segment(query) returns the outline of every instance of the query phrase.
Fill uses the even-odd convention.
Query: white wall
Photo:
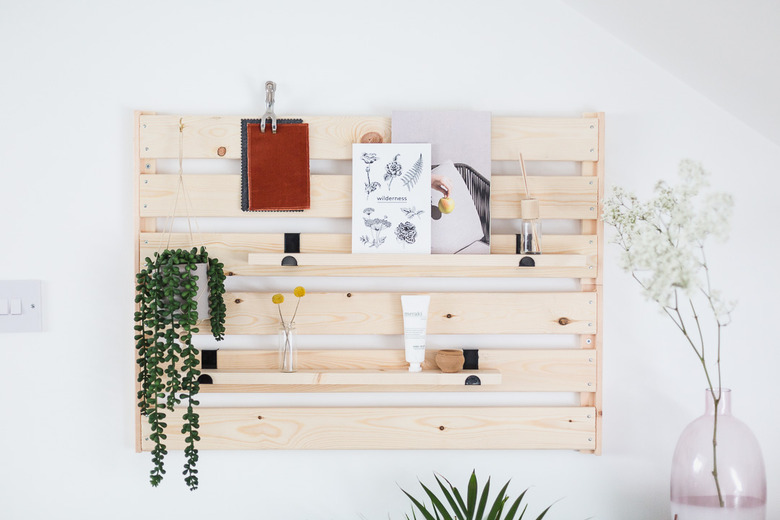
[[[780,416],[772,393],[780,356],[774,329],[778,281],[775,240],[780,149],[557,0],[542,2],[399,1],[380,3],[349,1],[316,2],[158,1],[0,2],[0,279],[43,279],[45,286],[45,333],[0,336],[0,517],[12,519],[91,518],[140,518],[152,511],[191,518],[322,519],[401,517],[408,503],[395,484],[414,489],[417,477],[429,483],[434,469],[462,483],[472,468],[501,482],[512,477],[514,492],[532,486],[532,510],[562,497],[548,519],[658,520],[668,515],[668,475],[673,447],[683,426],[701,412],[703,382],[694,360],[668,322],[644,301],[610,255],[605,278],[604,456],[596,457],[567,452],[202,452],[200,491],[189,493],[179,478],[180,453],[170,455],[168,478],[158,490],[148,486],[149,456],[133,452],[132,251],[132,110],[191,114],[261,114],[263,107],[262,82],[271,78],[279,83],[278,113],[389,115],[392,109],[482,109],[505,115],[573,116],[596,110],[607,112],[607,180],[647,191],[658,177],[672,178],[681,157],[700,159],[714,174],[716,187],[735,193],[737,203],[732,242],[712,252],[716,283],[740,301],[734,323],[727,329],[724,376],[734,391],[736,414],[752,427],[764,448],[770,492],[769,518],[780,517],[780,449],[776,442]]]

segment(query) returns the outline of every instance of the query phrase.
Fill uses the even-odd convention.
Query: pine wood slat
[[[471,370],[454,373],[444,373],[437,369],[411,372],[407,369],[385,370],[356,369],[344,370],[306,370],[300,369],[292,373],[284,373],[276,369],[224,369],[208,370],[204,369],[201,373],[211,377],[215,385],[288,385],[322,386],[327,385],[377,385],[408,386],[412,385],[465,386],[468,378],[474,376],[480,380],[480,385],[497,385],[501,383],[501,373],[497,370]]]
[[[296,259],[299,266],[337,266],[341,265],[350,267],[367,266],[403,266],[422,267],[426,266],[439,267],[484,267],[488,269],[496,267],[515,267],[531,271],[532,267],[519,267],[520,260],[527,258],[532,258],[538,267],[585,267],[589,265],[588,258],[582,255],[555,255],[551,254],[531,255],[501,255],[497,254],[487,255],[443,255],[421,254],[330,254],[308,253],[258,253],[249,255],[248,262],[253,265],[272,266],[279,266],[284,258],[290,256]]]
[[[528,255],[444,255],[364,254],[310,254],[261,253],[248,255],[248,264],[257,267],[255,274],[269,276],[337,276],[442,277],[565,277],[580,278],[595,277],[595,259],[580,255],[569,255],[547,254],[532,256],[536,266],[520,266],[520,261]],[[288,257],[296,258],[298,266],[281,266],[282,260]]]
[[[577,349],[479,349],[479,370],[499,370],[501,374],[501,384],[482,386],[384,385],[276,385],[220,384],[215,380],[215,384],[201,385],[201,393],[270,392],[456,392],[462,391],[479,392],[596,392],[597,360],[595,353]],[[399,338],[399,348],[392,349],[335,350],[331,349],[303,350],[299,352],[298,365],[301,370],[372,370],[379,371],[408,370],[402,342]],[[221,349],[216,352],[218,370],[275,370],[278,363],[278,353],[274,350],[239,350]],[[422,370],[435,370],[436,349],[430,340]]]
[[[593,293],[567,292],[547,293],[431,293],[427,330],[428,334],[518,334],[529,333],[586,334],[595,332],[596,302]],[[297,330],[301,334],[403,334],[400,293],[372,293],[344,292],[340,293],[311,293],[306,295],[296,319]],[[257,292],[234,292],[224,294],[227,308],[226,334],[276,334],[278,327],[278,310],[271,300],[273,293]],[[208,321],[199,325],[200,334],[209,333]],[[291,313],[293,296],[289,295],[284,310]]]
[[[599,254],[599,259],[596,271],[596,278],[581,279],[581,287],[583,291],[597,291],[597,307],[599,311],[596,322],[598,331],[602,330],[601,325],[603,321],[603,293],[599,290],[602,284],[603,274],[604,234],[604,225],[602,220],[582,221],[581,228],[583,233],[596,235]],[[598,143],[600,160],[594,161],[587,161],[582,163],[581,170],[582,176],[594,182],[598,189],[598,214],[602,213],[602,202],[604,195],[604,149],[605,145],[604,118],[604,113],[594,113],[592,114],[584,114],[585,117],[596,117],[599,121],[599,134]],[[597,410],[595,454],[601,454],[602,436],[602,399],[601,376],[602,366],[599,362],[597,378],[597,391],[593,393],[582,393],[580,402],[584,406],[594,406]],[[595,334],[580,337],[581,347],[593,351],[601,358],[603,347],[603,338],[601,332]]]
[[[311,209],[300,212],[245,212],[241,210],[240,193],[240,175],[184,175],[184,184],[193,205],[186,209],[183,203],[176,206],[176,216],[186,216],[189,211],[193,216],[210,217],[308,217],[351,218],[351,175],[311,175]],[[579,176],[528,176],[529,190],[532,197],[540,199],[540,218],[559,219],[597,219],[597,186],[589,179]],[[174,175],[142,176],[140,216],[145,217],[169,217],[173,211],[177,189],[178,177]],[[492,177],[491,196],[491,217],[498,219],[512,219],[519,218],[522,179],[516,176],[499,175]]]
[[[228,267],[235,271],[233,264],[246,264],[250,253],[284,253],[284,233],[264,234],[240,233],[207,233],[195,234],[192,241],[188,233],[173,233],[170,237],[170,245],[174,248],[189,248],[205,244],[211,254],[217,257]],[[548,234],[543,236],[545,253],[592,256],[597,254],[596,235],[552,235]],[[350,234],[304,233],[300,236],[300,253],[351,253],[351,238]],[[140,233],[140,252],[142,260],[164,246],[168,240],[168,235],[164,233]],[[516,235],[502,235],[494,234],[491,238],[491,254],[515,254]]]
[[[194,234],[194,241],[188,233],[173,233],[170,237],[170,247],[189,249],[202,244],[207,247],[211,256],[219,259],[225,265],[224,270],[231,275],[252,276],[283,275],[287,273],[281,267],[277,270],[248,264],[249,255],[255,253],[282,253],[284,249],[284,234],[218,233]],[[411,276],[475,276],[482,277],[507,276],[512,277],[523,276],[590,277],[595,269],[583,268],[546,270],[539,268],[527,275],[514,269],[500,270],[469,270],[460,275],[457,268],[445,271],[409,269]],[[589,235],[544,235],[544,251],[551,254],[596,256],[596,237]],[[349,234],[300,234],[301,253],[349,253],[351,249],[351,238]],[[168,241],[168,235],[164,233],[141,233],[140,238],[140,256],[141,261],[163,248]],[[515,253],[516,235],[492,235],[491,252],[498,255]],[[361,270],[344,270],[344,275],[359,276],[387,276],[388,268],[370,268]],[[327,273],[333,275],[333,270]]]
[[[178,128],[180,116],[184,127],[184,158],[214,158],[241,159],[240,121],[242,117],[257,118],[261,116],[190,116],[162,115],[141,118],[142,128],[141,133],[142,157],[177,158],[179,153]],[[311,159],[351,159],[352,143],[367,142],[371,139],[375,142],[390,142],[390,119],[384,117],[330,116],[308,117],[303,118],[309,125],[309,151]],[[218,152],[220,147],[225,147],[225,154],[219,157]]]
[[[244,408],[200,408],[198,449],[317,449],[356,450],[379,449],[594,449],[595,420],[593,407],[437,407],[279,408],[248,407]],[[167,449],[184,449],[184,436],[181,431],[183,409],[166,415]],[[149,426],[144,424],[143,450],[148,451],[154,446],[148,439]]]
[[[537,118],[497,117],[493,116],[491,130],[492,160],[503,160],[518,161],[518,154],[522,152],[525,161],[548,160],[574,161],[599,160],[598,138],[599,120],[595,118]]]
[[[520,151],[526,160],[598,161],[598,118],[542,118],[492,117],[492,160],[516,160]],[[184,158],[220,158],[237,159],[241,157],[240,140],[240,116],[201,116],[150,115],[141,117],[141,158],[177,158],[179,149],[178,134],[180,117],[184,126]],[[390,142],[390,117],[332,116],[302,116],[303,121],[309,124],[310,142],[310,158],[351,160],[352,143],[364,142]],[[226,148],[223,157],[217,154],[220,147]]]
[[[133,177],[135,186],[133,192],[134,226],[134,267],[136,273],[140,271],[140,266],[145,257],[141,251],[143,249],[141,235],[145,232],[155,232],[157,223],[155,218],[140,218],[140,187],[141,183],[140,179],[142,173],[151,174],[156,174],[156,161],[152,159],[142,161],[140,157],[140,131],[141,127],[140,119],[149,113],[134,111],[133,140],[133,154],[134,164]],[[135,452],[141,452],[141,417],[139,408],[135,406]],[[141,385],[136,376],[135,389],[137,393],[140,389]],[[138,375],[140,367],[135,363],[135,374]],[[135,304],[135,310],[139,310],[139,305]]]

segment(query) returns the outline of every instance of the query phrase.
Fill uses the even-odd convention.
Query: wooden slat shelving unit
[[[213,382],[201,386],[202,393],[441,392],[574,392],[580,394],[580,406],[317,407],[200,408],[201,449],[570,449],[601,453],[601,412],[603,227],[599,219],[604,182],[604,115],[598,112],[578,118],[492,117],[492,160],[515,162],[520,151],[527,161],[572,161],[580,164],[581,176],[539,175],[528,177],[531,196],[540,199],[542,219],[573,219],[580,222],[578,234],[543,236],[545,254],[534,257],[534,267],[520,266],[513,234],[493,234],[490,255],[351,255],[350,235],[335,233],[301,233],[299,253],[284,253],[284,233],[199,232],[193,245],[187,233],[173,233],[169,246],[185,248],[203,244],[224,263],[228,276],[275,276],[575,278],[580,289],[566,292],[443,292],[431,294],[428,334],[571,334],[579,337],[580,348],[479,348],[479,371],[443,375],[434,364],[435,351],[429,351],[421,373],[408,373],[403,349],[306,350],[299,353],[299,371],[291,375],[275,372],[276,351],[230,349],[230,335],[275,335],[279,319],[268,292],[227,292],[227,345],[208,358],[216,366],[203,369]],[[156,222],[172,213],[177,176],[157,174],[157,160],[179,157],[179,119],[183,124],[184,159],[240,159],[240,117],[159,115],[137,112],[135,120],[136,226],[136,267],[167,238]],[[237,162],[235,174],[196,174],[183,176],[192,203],[186,210],[193,216],[219,219],[283,217],[289,224],[285,230],[296,234],[298,218],[350,219],[351,213],[351,183],[349,175],[319,173],[311,176],[312,209],[300,213],[242,212],[240,208],[240,179]],[[305,310],[295,319],[299,335],[398,335],[400,345],[403,331],[399,293],[355,292],[307,293]],[[310,130],[310,159],[350,161],[353,142],[390,142],[390,119],[381,117],[303,117]],[[491,212],[492,220],[517,219],[523,190],[519,175],[492,175]],[[170,414],[167,431],[169,449],[183,448],[179,416]],[[137,449],[148,450],[147,425],[137,418]],[[480,378],[480,385],[463,384],[471,374]],[[293,256],[298,266],[280,265],[286,256]],[[199,327],[201,335],[210,332],[207,321]],[[184,205],[178,205],[177,216],[185,216]]]
[[[439,370],[427,370],[417,373],[410,372],[406,369],[384,370],[351,369],[343,370],[299,370],[293,373],[285,373],[272,369],[237,370],[233,369],[217,369],[215,370],[202,370],[203,374],[211,378],[214,384],[225,385],[335,385],[339,386],[348,385],[382,386],[421,385],[451,386],[496,385],[501,383],[501,373],[497,370],[467,370],[456,373],[444,373]]]

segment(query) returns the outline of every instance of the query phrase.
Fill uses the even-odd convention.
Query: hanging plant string
[[[151,430],[148,439],[153,443],[150,481],[153,486],[159,485],[165,473],[164,458],[167,453],[166,413],[175,411],[178,405],[185,403],[181,432],[184,436],[185,450],[184,481],[191,490],[198,489],[197,465],[199,416],[194,408],[199,404],[195,397],[199,391],[199,350],[192,345],[193,334],[198,334],[198,285],[197,264],[205,264],[207,273],[204,291],[208,291],[208,302],[212,335],[219,341],[224,337],[226,308],[223,297],[225,276],[222,264],[215,258],[209,258],[204,245],[187,249],[169,249],[180,194],[183,200],[191,244],[195,243],[192,227],[193,205],[185,186],[183,175],[183,120],[179,119],[179,165],[177,189],[172,212],[164,228],[166,248],[162,251],[163,238],[152,258],[145,258],[145,267],[136,275],[136,302],[139,308],[135,314],[135,336],[139,368],[138,380],[141,384],[138,397],[141,414],[147,418]],[[195,220],[198,237],[203,238]]]

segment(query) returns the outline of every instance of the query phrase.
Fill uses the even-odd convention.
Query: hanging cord
[[[199,243],[201,247],[205,247],[197,219],[194,215],[194,206],[184,184],[183,171],[183,118],[179,118],[179,124],[178,168],[178,176],[177,189],[172,212],[167,219],[163,231],[166,236],[164,249],[169,249],[172,233],[173,223],[176,217],[176,215],[180,193],[182,194],[190,239],[190,243],[197,248],[192,229],[192,220],[194,220],[197,235],[200,239]],[[161,239],[157,252],[160,253],[163,248]]]

